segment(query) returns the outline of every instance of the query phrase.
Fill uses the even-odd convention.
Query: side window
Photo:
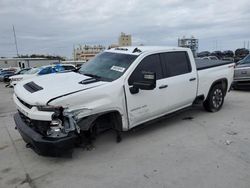
[[[51,67],[47,67],[45,68],[39,72],[39,75],[50,74],[52,72],[52,68]]]
[[[73,70],[76,69],[72,66],[67,65],[63,65],[63,68],[66,70]]]
[[[249,54],[245,61],[245,63],[248,63],[246,64],[250,63],[250,56]]]
[[[143,81],[142,71],[156,72],[156,78],[157,80],[163,78],[163,73],[160,61],[160,57],[159,54],[153,54],[155,55],[150,55],[144,58],[135,69],[131,75],[128,81],[128,84],[131,85],[136,81]]]
[[[56,66],[53,68],[53,72],[63,72],[65,70],[64,67],[60,66]]]
[[[178,75],[185,74],[191,72],[191,66],[188,55],[186,52],[168,52],[160,54],[161,60],[164,65],[165,65],[167,77],[177,76]]]

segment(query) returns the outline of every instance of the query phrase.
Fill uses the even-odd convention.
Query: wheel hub
[[[216,89],[213,94],[212,101],[215,108],[219,108],[221,106],[223,99],[223,94],[222,90],[218,89]]]

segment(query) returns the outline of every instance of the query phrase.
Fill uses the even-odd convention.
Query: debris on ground
[[[227,131],[229,132],[225,132],[229,135],[237,135],[238,133],[239,132],[231,131]]]
[[[185,117],[181,120],[190,120],[194,119],[194,117],[190,117],[192,116],[188,117]]]
[[[233,141],[227,140],[225,142],[226,145],[230,145],[232,142]]]

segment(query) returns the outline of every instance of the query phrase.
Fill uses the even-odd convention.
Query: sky
[[[46,0],[0,0],[0,57],[11,57],[16,56],[16,50],[14,42],[13,29],[14,24],[16,34],[19,54],[40,54],[59,55],[72,58],[73,47],[82,44],[94,45],[99,44],[106,46],[113,44],[118,43],[118,38],[121,32],[132,35],[132,44],[177,46],[177,39],[184,36],[187,37],[193,36],[199,39],[199,51],[229,50],[228,49],[234,50],[240,47],[244,47],[244,40],[246,45],[250,39],[250,0],[188,0],[128,0],[124,1],[110,0]]]

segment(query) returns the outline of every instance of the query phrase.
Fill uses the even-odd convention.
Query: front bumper
[[[15,123],[17,128],[23,139],[26,143],[30,145],[33,150],[40,155],[49,156],[59,156],[67,154],[72,153],[77,137],[78,136],[74,133],[69,134],[67,137],[61,138],[48,138],[36,132],[25,123],[19,114],[20,113],[16,113],[14,116]]]

